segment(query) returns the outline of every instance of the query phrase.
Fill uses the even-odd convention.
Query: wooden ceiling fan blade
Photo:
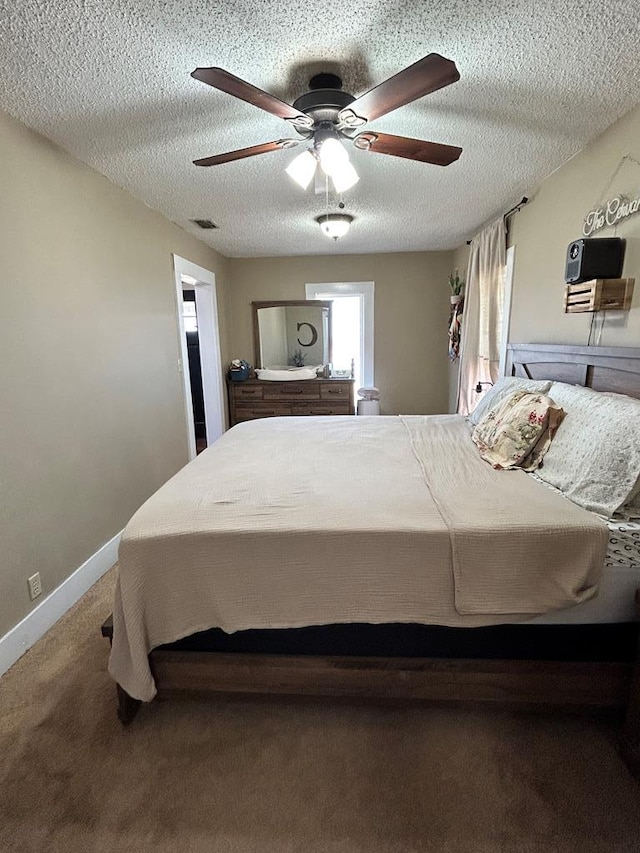
[[[463,148],[454,146],[371,131],[360,133],[354,140],[354,145],[360,149],[443,166],[449,165],[460,157]]]
[[[274,96],[246,82],[221,68],[213,67],[209,68],[197,68],[191,73],[192,77],[211,86],[283,119],[304,127],[309,127],[313,125],[312,119],[308,116]]]
[[[270,142],[209,157],[203,158],[193,161],[194,165],[201,166],[211,166],[234,161],[282,149],[295,147],[299,144],[297,140],[291,139],[283,139]]]
[[[431,53],[417,62],[401,71],[359,97],[341,112],[339,118],[346,124],[354,125],[373,120],[417,99],[455,82],[461,78],[454,62],[435,53]],[[360,121],[356,122],[350,117],[353,113]]]

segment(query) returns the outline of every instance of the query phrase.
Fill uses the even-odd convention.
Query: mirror
[[[283,369],[296,367],[316,368],[331,362],[331,302],[318,300],[293,301],[253,302],[255,367],[260,368]]]

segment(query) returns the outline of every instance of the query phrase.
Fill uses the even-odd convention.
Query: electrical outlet
[[[41,580],[39,572],[36,572],[35,574],[28,578],[28,583],[30,599],[34,600],[42,594],[42,587]]]

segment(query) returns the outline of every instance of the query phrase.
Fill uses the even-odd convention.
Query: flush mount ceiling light
[[[353,216],[346,214],[324,214],[315,220],[320,226],[325,235],[337,241],[341,237],[345,236],[348,231],[353,220]]]

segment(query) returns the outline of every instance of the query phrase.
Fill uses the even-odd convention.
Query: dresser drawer
[[[300,400],[318,400],[320,397],[320,383],[315,380],[308,380],[303,382],[285,381],[281,383],[267,383],[263,388],[263,400],[289,400],[293,401]]]
[[[240,422],[255,419],[270,417],[292,416],[292,405],[285,403],[268,403],[262,402],[252,403],[248,401],[236,402],[235,411],[235,422]]]
[[[337,401],[324,401],[301,403],[292,403],[291,408],[291,414],[295,416],[301,416],[314,415],[318,416],[337,415],[351,415],[349,400]]]
[[[335,382],[320,382],[320,398],[323,400],[331,400],[338,401],[342,400],[346,401],[350,401],[351,395],[351,383]]]
[[[353,380],[323,380],[263,381],[252,379],[243,382],[228,382],[230,427],[237,423],[261,418],[314,415],[319,416],[342,415],[353,415]]]
[[[263,387],[256,385],[246,385],[239,382],[230,386],[232,389],[233,398],[238,401],[245,400],[263,400]]]

